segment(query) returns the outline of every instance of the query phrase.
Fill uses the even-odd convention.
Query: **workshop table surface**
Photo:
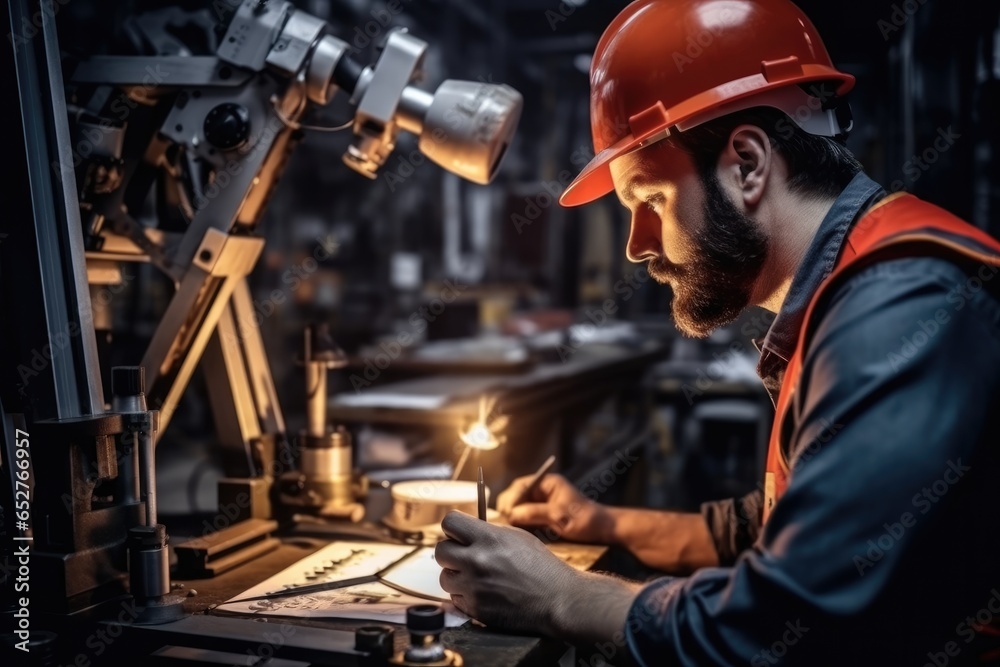
[[[431,423],[452,424],[477,415],[480,397],[486,394],[494,395],[507,413],[544,406],[547,411],[579,405],[592,396],[615,391],[620,383],[629,382],[666,356],[671,348],[668,341],[654,339],[636,347],[596,344],[584,346],[564,360],[537,364],[529,370],[519,374],[438,374],[366,388],[364,392],[348,392],[331,396],[329,404],[331,417],[335,422],[364,422],[410,424]]]
[[[445,646],[461,654],[466,666],[487,665],[499,667],[529,665],[553,665],[567,652],[567,645],[554,639],[503,633],[469,622],[460,627],[447,629],[442,637]],[[209,579],[174,580],[192,595],[185,599],[185,611],[194,614],[210,612],[213,608],[323,547],[328,541],[309,538],[292,538],[286,540],[276,549],[228,571]],[[606,556],[607,548],[602,546],[561,543],[550,544],[551,549],[579,569],[593,569]],[[285,623],[338,630],[353,631],[360,627],[374,625],[371,620],[343,619],[312,619],[281,617],[267,617],[267,623]],[[409,637],[404,625],[378,623],[395,629],[395,645],[397,651],[409,645]],[[259,621],[266,617],[254,616]]]

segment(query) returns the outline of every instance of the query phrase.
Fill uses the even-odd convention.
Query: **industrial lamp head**
[[[475,183],[486,184],[492,180],[515,134],[523,103],[522,96],[510,86],[459,80],[445,80],[433,95],[409,87],[401,100],[398,118],[400,127],[419,136],[419,150],[432,161],[446,170]]]
[[[372,179],[393,150],[400,129],[418,136],[420,151],[429,159],[448,171],[475,183],[486,184],[493,179],[514,135],[521,113],[523,97],[508,85],[447,79],[432,93],[410,85],[422,78],[422,64],[427,45],[400,28],[389,33],[380,57],[374,66],[361,68],[343,51],[338,59],[328,58],[331,75],[337,84],[353,92],[352,100],[357,102],[353,124],[354,139],[343,159],[347,165]]]

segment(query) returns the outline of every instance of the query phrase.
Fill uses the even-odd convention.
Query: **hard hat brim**
[[[729,113],[756,106],[762,95],[786,86],[826,80],[837,82],[837,95],[844,95],[853,87],[855,80],[853,76],[823,65],[805,65],[792,79],[769,82],[761,75],[750,77],[740,82],[743,92],[735,95],[718,88],[705,91],[663,113],[666,122],[644,128],[642,135],[638,137],[630,133],[594,156],[560,196],[559,203],[565,207],[574,207],[595,201],[613,190],[614,185],[609,166],[612,161],[642,147],[647,141],[669,129],[671,134],[697,126],[705,118],[713,118],[722,113]],[[794,109],[784,109],[779,106],[781,110],[793,115]],[[715,112],[706,116],[706,110]]]
[[[574,207],[592,202],[610,193],[614,188],[614,184],[610,170],[610,163],[614,160],[641,147],[643,141],[629,135],[612,146],[605,149],[592,158],[577,177],[572,181],[559,198],[560,205],[567,207]]]

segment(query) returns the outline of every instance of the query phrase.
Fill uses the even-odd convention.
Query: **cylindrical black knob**
[[[443,632],[445,625],[445,613],[439,606],[428,604],[426,605],[416,605],[408,607],[406,611],[406,623],[408,632],[412,635],[416,636],[437,635]]]
[[[345,53],[339,60],[334,68],[333,77],[334,82],[347,93],[353,93],[364,70],[364,65],[357,61],[349,54]]]
[[[112,394],[115,396],[136,396],[144,393],[144,367],[140,366],[117,366],[112,368]]]
[[[203,127],[206,140],[215,147],[224,150],[236,149],[247,140],[250,130],[250,117],[249,112],[244,106],[233,103],[223,103],[213,108],[206,116]]]

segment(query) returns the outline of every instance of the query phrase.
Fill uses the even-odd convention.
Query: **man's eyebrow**
[[[623,201],[628,202],[635,201],[635,190],[638,185],[638,179],[634,176],[629,176],[626,180],[622,195]]]

